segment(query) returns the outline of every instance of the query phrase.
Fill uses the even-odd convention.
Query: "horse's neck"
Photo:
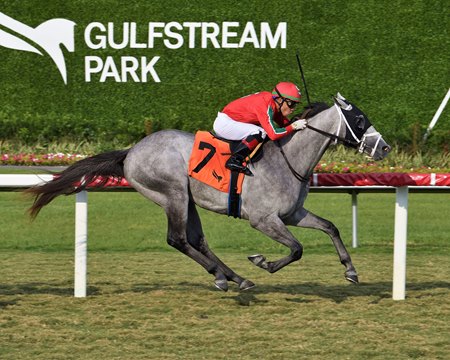
[[[294,134],[291,139],[284,144],[283,147],[293,167],[298,173],[307,177],[311,176],[316,166],[331,143],[331,139],[313,130],[307,128]],[[334,105],[332,107],[322,112],[310,119],[308,123],[316,128],[335,135],[339,128],[340,120],[338,112]],[[341,136],[344,129],[342,127],[339,131]]]

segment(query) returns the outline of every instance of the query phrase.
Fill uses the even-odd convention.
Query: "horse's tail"
[[[95,186],[104,186],[111,176],[119,180],[124,178],[124,165],[123,163],[129,151],[128,149],[108,152],[100,154],[80,160],[60,173],[56,174],[54,179],[42,185],[38,185],[25,190],[25,192],[34,196],[34,202],[28,211],[33,220],[38,214],[41,209],[59,195],[68,195],[83,191],[96,177],[101,177],[101,181]]]

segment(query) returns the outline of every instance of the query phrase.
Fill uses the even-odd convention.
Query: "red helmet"
[[[279,82],[272,91],[272,95],[279,97],[285,98],[298,102],[300,102],[301,98],[301,94],[300,90],[294,83],[288,82]]]

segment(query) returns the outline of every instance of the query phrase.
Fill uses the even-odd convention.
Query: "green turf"
[[[88,234],[90,250],[124,251],[167,250],[166,237],[167,222],[163,210],[137,193],[88,193]],[[72,249],[74,240],[74,220],[75,196],[61,197],[43,209],[36,221],[31,223],[25,212],[32,202],[21,193],[0,193],[0,249],[55,251]],[[422,251],[445,249],[450,249],[450,229],[449,214],[450,194],[409,194],[409,211],[408,244],[410,249],[418,248]],[[204,230],[208,240],[214,249],[240,252],[286,252],[286,249],[250,227],[247,221],[230,218],[200,209]],[[362,248],[373,247],[378,251],[391,251],[394,234],[394,216],[395,194],[391,193],[363,194],[358,195],[359,217],[358,237]],[[351,198],[348,194],[311,193],[307,199],[306,208],[319,215],[332,221],[339,229],[346,245],[350,246],[352,233]],[[303,244],[306,252],[311,251],[333,253],[334,249],[327,235],[317,230],[294,228],[290,229]]]
[[[0,284],[0,359],[273,359],[447,359],[450,352],[448,337],[450,284],[449,252],[432,254],[409,254],[408,261],[406,301],[395,302],[391,299],[392,259],[391,254],[355,253],[354,260],[360,274],[361,284],[357,286],[347,283],[343,277],[343,268],[333,254],[306,254],[302,260],[272,275],[250,264],[243,254],[224,253],[222,258],[237,271],[255,282],[258,287],[241,294],[234,285],[227,294],[213,288],[211,277],[189,259],[174,252],[97,252],[89,254],[89,286],[87,299],[73,298],[73,254],[66,251],[55,253],[4,251],[0,254],[3,275]],[[273,260],[279,254],[266,254]]]
[[[351,250],[351,198],[348,194],[310,193],[306,207],[335,223],[350,251],[361,282],[357,287],[347,283],[343,276],[344,270],[328,237],[319,231],[290,228],[306,248],[302,260],[272,275],[252,265],[245,257],[258,251],[274,261],[288,251],[250,227],[246,221],[233,219],[200,209],[205,232],[214,251],[239,274],[255,282],[256,288],[241,294],[232,283],[227,294],[214,289],[213,278],[198,265],[166,244],[166,221],[163,210],[136,193],[89,193],[88,278],[88,298],[78,299],[73,298],[74,256],[74,197],[60,197],[43,209],[36,221],[31,223],[24,212],[31,202],[20,193],[0,192],[0,263],[2,270],[0,284],[0,359],[248,359],[277,357],[284,359],[446,359],[450,351],[448,337],[450,282],[449,194],[409,194],[407,280],[407,299],[400,302],[392,301],[392,254],[395,194],[359,194],[359,248]]]

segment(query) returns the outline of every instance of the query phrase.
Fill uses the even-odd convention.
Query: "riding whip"
[[[311,109],[311,104],[309,96],[305,79],[303,70],[301,64],[299,53],[299,52],[297,49],[296,56],[298,65],[301,75],[305,91],[307,99],[309,109],[310,107]]]

